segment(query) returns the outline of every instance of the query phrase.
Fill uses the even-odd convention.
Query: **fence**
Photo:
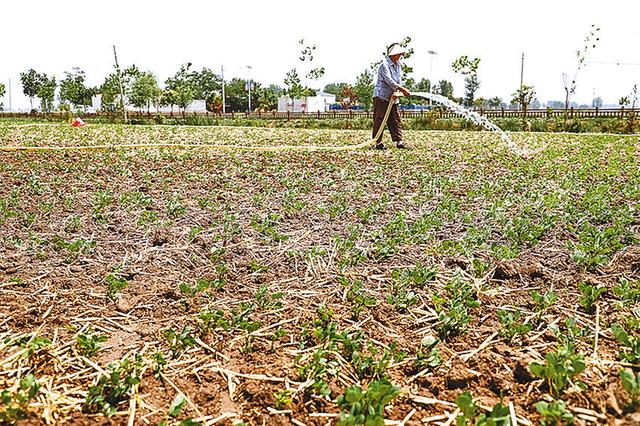
[[[184,116],[193,117],[207,117],[221,119],[254,119],[277,120],[328,119],[345,119],[364,118],[371,119],[373,115],[372,111],[334,110],[333,111],[308,113],[301,112],[297,113],[289,112],[232,112],[223,114],[210,112],[191,112],[184,115],[180,113],[129,112],[129,117],[133,119],[152,118],[159,114],[167,118],[179,118]],[[490,109],[475,109],[474,111],[488,118],[521,118],[564,118],[565,114],[570,118],[624,118],[632,114],[636,114],[638,109],[621,108],[615,109],[577,109],[571,108],[566,111],[562,109],[532,109],[528,110]],[[68,117],[67,113],[53,112],[46,114],[36,113],[0,112],[0,118],[45,118],[62,120]],[[426,117],[432,112],[428,110],[399,110],[402,118],[415,118]],[[82,118],[115,118],[114,113],[81,113]],[[454,118],[459,116],[451,111],[437,109],[437,118]]]

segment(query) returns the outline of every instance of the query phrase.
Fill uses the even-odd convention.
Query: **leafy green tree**
[[[519,104],[524,111],[526,111],[528,107],[533,101],[536,95],[536,92],[533,86],[523,85],[517,91],[512,94],[512,103]]]
[[[256,105],[259,110],[268,111],[272,111],[277,109],[277,103],[279,94],[277,90],[274,90],[274,86],[272,85],[268,87],[256,87],[255,92]]]
[[[96,89],[90,88],[85,85],[86,76],[84,71],[77,67],[74,67],[71,72],[65,72],[65,78],[60,83],[60,99],[63,101],[67,101],[76,107],[82,107],[91,105],[91,98],[97,91]]]
[[[160,104],[161,90],[158,85],[157,79],[153,73],[149,72],[142,72],[134,79],[131,89],[130,102],[136,107],[140,109],[146,107],[148,112],[149,112],[151,104],[158,106]]]
[[[328,84],[324,87],[323,92],[335,95],[337,100],[339,101],[343,88],[347,86],[349,84],[347,83],[331,83],[329,84]]]
[[[39,85],[37,95],[41,101],[41,110],[48,113],[52,110],[54,98],[55,98],[55,91],[57,87],[57,84],[55,76],[48,77],[45,73],[39,75]]]
[[[178,99],[178,95],[176,91],[172,89],[164,89],[162,92],[160,100],[160,105],[165,106],[170,106],[171,108],[171,112],[173,112],[173,108],[177,103]]]
[[[374,87],[373,74],[370,69],[365,69],[357,78],[353,90],[357,96],[358,100],[365,110],[370,110],[372,103],[372,99]]]
[[[427,79],[423,78],[414,84],[412,88],[413,91],[426,92],[431,92],[431,83],[429,79]]]
[[[184,116],[187,108],[195,98],[196,90],[190,69],[192,65],[191,63],[187,63],[182,65],[179,71],[174,76],[167,79],[165,83],[168,90],[173,90],[175,93],[175,104],[181,108]]]
[[[190,77],[193,83],[194,91],[194,99],[204,99],[208,110],[211,111],[216,97],[221,95],[222,85],[222,77],[207,68],[203,68],[200,72],[194,71],[191,73]]]
[[[474,58],[470,59],[468,56],[464,55],[456,59],[452,64],[454,72],[465,76],[465,95],[464,104],[469,107],[473,105],[475,94],[481,84],[478,78],[478,71],[480,60],[480,58]]]
[[[25,96],[29,97],[31,110],[33,110],[33,100],[37,95],[39,89],[40,83],[40,76],[34,69],[30,69],[26,72],[20,73],[21,84],[23,88],[23,92]]]
[[[438,84],[435,88],[435,92],[440,95],[446,97],[450,99],[454,99],[453,92],[453,87],[452,83],[446,80],[440,80]]]
[[[286,74],[284,82],[285,85],[284,94],[290,98],[292,102],[292,109],[293,107],[293,103],[295,99],[299,99],[316,94],[310,89],[302,85],[297,69],[293,68]]]
[[[225,86],[225,91],[226,101],[230,110],[233,111],[246,111],[248,108],[248,94],[245,89],[246,85],[246,80],[237,78],[233,78],[233,79],[227,82]]]
[[[120,87],[117,73],[112,73],[105,78],[105,80],[99,88],[98,91],[101,95],[101,108],[105,110],[114,112],[122,108],[122,105],[120,101]],[[133,65],[123,70],[120,74],[120,80],[122,83],[124,95],[125,96],[124,103],[129,103],[129,98],[131,94],[133,84],[140,72],[140,70],[134,65]]]
[[[302,48],[299,58],[301,69],[308,71],[304,75],[305,79],[305,83],[303,84],[297,67],[292,68],[285,76],[284,83],[286,87],[283,92],[287,96],[292,99],[292,107],[295,99],[300,99],[309,96],[314,96],[317,92],[307,85],[308,80],[317,80],[323,76],[325,72],[325,67],[313,67],[312,63],[314,60],[314,53],[317,49],[317,45],[310,45],[306,44],[305,39],[298,41]]]
[[[489,108],[496,109],[503,107],[503,100],[499,97],[494,97],[486,101]]]

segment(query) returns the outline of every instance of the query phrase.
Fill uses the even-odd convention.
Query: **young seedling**
[[[174,329],[170,328],[164,331],[164,335],[169,345],[171,352],[171,357],[176,358],[180,354],[189,348],[195,346],[196,344],[195,340],[191,334],[191,330],[188,326],[184,326],[180,332],[176,332]]]
[[[135,360],[132,362],[125,358],[121,361],[112,363],[108,365],[109,374],[100,376],[97,383],[89,388],[83,407],[83,411],[87,413],[94,413],[101,412],[110,417],[116,414],[119,404],[129,400],[133,386],[140,383],[141,357],[137,354]]]
[[[530,371],[535,375],[546,380],[550,390],[554,397],[558,398],[569,382],[571,380],[585,370],[586,366],[583,354],[579,353],[575,353],[572,347],[563,346],[558,348],[556,352],[548,352],[545,358],[545,362],[542,364],[535,362],[529,364]]]
[[[475,291],[469,283],[456,276],[445,287],[445,295],[434,295],[433,300],[435,305],[435,309],[438,314],[438,322],[436,329],[441,339],[459,334],[465,331],[472,318],[469,313],[469,310],[479,306]]]
[[[629,333],[618,322],[611,325],[611,331],[621,347],[619,353],[620,359],[633,364],[640,364],[640,337]]]
[[[110,274],[106,277],[107,285],[107,297],[110,299],[114,299],[117,293],[127,287],[128,281],[124,278],[118,277],[114,274]]]
[[[427,336],[422,341],[416,353],[416,360],[414,364],[416,370],[421,371],[428,368],[433,369],[442,364],[442,360],[439,349],[436,347],[440,340],[432,336]]]
[[[532,330],[531,324],[525,324],[520,322],[521,314],[520,308],[513,311],[508,311],[500,309],[497,312],[498,317],[502,327],[500,331],[500,336],[504,338],[509,342],[517,335],[524,335]]]
[[[479,413],[479,408],[474,402],[470,392],[464,392],[457,397],[455,402],[461,412],[456,419],[457,426],[510,426],[511,424],[509,408],[500,401],[492,409],[489,414]]]
[[[346,389],[344,394],[338,398],[337,403],[341,410],[339,426],[357,426],[361,425],[374,426],[380,426],[384,425],[384,408],[396,397],[400,394],[401,390],[386,379],[378,380],[370,383],[366,392],[358,385],[354,385]]]
[[[620,278],[619,283],[612,288],[613,293],[619,300],[619,304],[621,307],[630,306],[636,303],[640,302],[640,280],[631,281],[623,277],[624,278]]]
[[[14,393],[4,389],[0,394],[0,424],[16,424],[18,421],[27,419],[29,415],[28,408],[29,403],[35,398],[39,391],[40,385],[33,374],[28,374],[20,380],[18,388]]]
[[[76,341],[78,348],[81,354],[88,358],[92,358],[100,349],[100,344],[108,339],[107,337],[96,332],[90,328],[85,331],[77,336]]]
[[[377,301],[375,297],[368,295],[364,289],[364,284],[359,280],[352,281],[341,275],[338,279],[339,283],[343,285],[346,289],[346,297],[352,307],[353,318],[357,319],[362,311],[377,304]]]
[[[619,372],[623,388],[625,391],[630,401],[628,408],[630,410],[634,410],[640,407],[640,373],[636,373],[631,369],[627,368],[625,369],[621,369]]]
[[[572,425],[574,420],[573,414],[567,410],[565,402],[561,400],[557,400],[550,402],[540,401],[534,405],[542,417],[541,422],[541,426],[557,426]]]
[[[583,282],[579,282],[578,286],[581,293],[581,296],[579,300],[580,304],[585,310],[586,312],[591,313],[594,311],[595,303],[599,299],[600,295],[606,292],[606,287],[600,287],[592,285]]]
[[[539,292],[534,290],[531,294],[531,296],[535,304],[535,310],[540,314],[545,310],[554,304],[557,300],[557,296],[555,292],[551,291],[546,292],[544,295],[540,294]]]
[[[293,402],[293,398],[294,392],[289,389],[282,389],[275,393],[274,392],[275,404],[275,408],[279,410],[284,410],[291,406]]]

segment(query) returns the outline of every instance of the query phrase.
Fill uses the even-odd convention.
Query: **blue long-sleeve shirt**
[[[399,61],[394,64],[389,57],[385,57],[378,69],[378,73],[376,83],[373,94],[374,97],[378,97],[388,101],[390,100],[392,95],[402,84],[402,69]]]

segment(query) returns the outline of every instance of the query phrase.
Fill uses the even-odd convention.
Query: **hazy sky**
[[[575,101],[590,104],[595,94],[611,104],[629,93],[633,85],[640,82],[640,0],[539,0],[528,2],[509,0],[388,1],[306,0],[269,1],[123,0],[97,1],[5,0],[0,3],[0,26],[3,35],[0,62],[0,82],[12,78],[13,108],[28,107],[19,84],[19,73],[31,68],[61,77],[75,65],[86,71],[90,85],[98,85],[113,68],[112,43],[118,46],[121,65],[135,64],[142,69],[153,71],[162,82],[179,68],[180,64],[189,61],[199,68],[205,66],[218,70],[224,63],[227,77],[247,77],[246,65],[253,65],[252,77],[260,82],[282,84],[285,72],[297,63],[298,41],[302,37],[318,45],[316,60],[326,68],[326,75],[317,86],[340,81],[353,82],[358,74],[379,57],[386,45],[407,35],[411,36],[416,53],[409,61],[416,78],[431,77],[429,50],[437,51],[433,64],[433,78],[453,81],[456,95],[463,95],[463,78],[453,75],[450,64],[457,56],[465,54],[481,58],[479,96],[508,98],[519,85],[521,52],[525,52],[525,83],[535,85],[540,100],[563,99],[562,72],[574,74],[576,66],[575,51],[580,47],[592,23],[601,26],[601,41],[587,60],[595,62],[619,62],[639,65],[590,64],[579,74]]]

